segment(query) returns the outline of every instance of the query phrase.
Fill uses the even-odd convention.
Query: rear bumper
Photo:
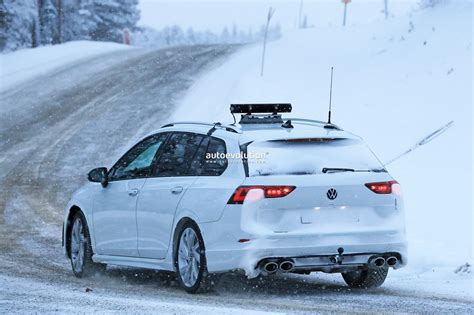
[[[255,274],[255,268],[263,259],[276,258],[292,258],[295,262],[295,267],[298,267],[295,258],[302,257],[330,257],[338,254],[338,249],[342,247],[344,255],[373,255],[377,254],[389,257],[391,253],[396,254],[398,261],[396,268],[404,267],[407,263],[407,245],[403,209],[400,203],[397,208],[392,197],[385,205],[372,209],[362,207],[349,209],[335,208],[318,210],[306,208],[299,208],[283,210],[276,206],[271,211],[254,204],[254,209],[232,205],[227,207],[219,221],[206,223],[199,223],[206,247],[207,267],[210,272],[222,272],[237,269],[244,269],[248,275]],[[272,212],[273,221],[266,220],[266,212]],[[338,264],[333,266],[334,271],[342,266]],[[329,264],[327,271],[332,272]],[[315,213],[314,217],[308,216]]]
[[[221,272],[238,269],[244,269],[248,275],[255,275],[257,266],[262,260],[270,258],[290,258],[294,260],[296,269],[310,266],[315,267],[305,269],[320,270],[328,272],[339,270],[343,267],[350,267],[350,264],[362,264],[367,262],[367,258],[376,255],[384,255],[397,254],[399,262],[395,268],[401,268],[407,264],[407,243],[403,232],[391,231],[378,231],[380,232],[324,235],[289,235],[250,239],[248,243],[240,243],[236,241],[232,244],[228,243],[221,246],[211,246],[206,249],[207,267],[210,272]],[[355,260],[348,258],[340,264],[333,264],[328,258],[338,254],[339,247],[343,249],[343,255],[350,256],[356,256],[360,258]]]

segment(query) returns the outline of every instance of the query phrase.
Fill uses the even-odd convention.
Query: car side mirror
[[[108,175],[107,168],[105,167],[101,167],[91,170],[88,174],[88,180],[91,182],[100,182],[104,188],[108,185]]]

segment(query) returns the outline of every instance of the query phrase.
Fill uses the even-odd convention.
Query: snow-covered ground
[[[5,90],[20,83],[28,80],[35,76],[47,73],[64,65],[102,54],[117,50],[130,49],[130,46],[110,42],[74,41],[57,46],[44,46],[36,48],[24,49],[6,54],[0,54],[0,91]]]
[[[396,281],[416,274],[422,287],[428,291],[439,290],[472,297],[472,273],[453,273],[456,267],[473,260],[472,148],[473,144],[472,115],[472,3],[451,1],[432,8],[414,10],[410,15],[372,24],[348,27],[317,28],[293,31],[280,40],[268,45],[264,77],[260,76],[261,47],[257,45],[243,51],[221,67],[201,78],[188,94],[171,120],[195,120],[232,122],[228,104],[244,102],[291,102],[294,106],[292,116],[324,120],[327,116],[330,68],[335,67],[333,98],[333,122],[363,137],[383,161],[387,161],[450,120],[456,121],[453,127],[431,143],[389,166],[388,170],[402,185],[404,189],[409,248],[409,265],[405,270],[390,273],[388,286],[396,286]],[[434,278],[440,281],[434,288]]]

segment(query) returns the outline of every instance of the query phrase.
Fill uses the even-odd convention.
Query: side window
[[[197,175],[204,176],[220,176],[224,172],[227,167],[228,162],[226,156],[226,148],[225,143],[223,140],[211,137],[207,137],[202,143],[191,165],[191,171]]]
[[[111,170],[109,174],[110,180],[120,180],[146,177],[151,175],[152,165],[156,155],[163,142],[165,141],[167,134],[160,134],[148,138],[142,141],[135,146],[118,161]]]
[[[155,175],[160,177],[185,176],[194,175],[190,173],[190,166],[201,143],[204,137],[201,135],[190,133],[173,133],[164,147],[157,164],[156,174]]]

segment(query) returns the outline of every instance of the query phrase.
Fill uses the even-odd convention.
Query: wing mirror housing
[[[88,173],[88,180],[91,182],[100,182],[103,188],[107,187],[108,183],[108,171],[106,167],[100,167],[92,170]]]

